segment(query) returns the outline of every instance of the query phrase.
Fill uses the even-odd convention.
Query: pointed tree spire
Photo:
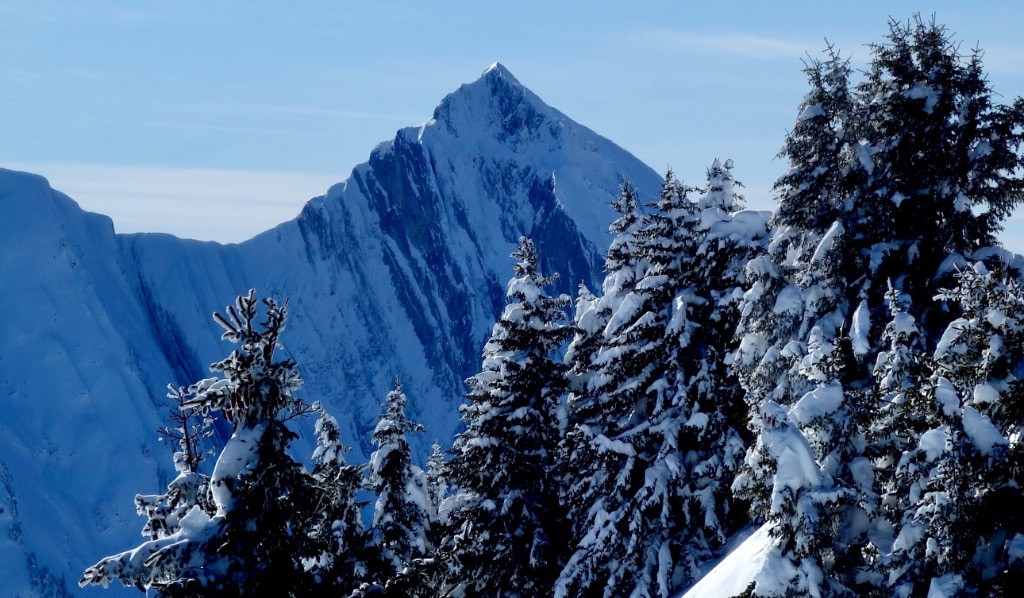
[[[515,254],[515,275],[508,285],[506,306],[484,348],[481,372],[467,381],[470,390],[461,409],[467,430],[457,436],[447,473],[455,492],[449,512],[449,531],[436,556],[442,568],[440,594],[549,594],[557,571],[562,533],[556,487],[551,478],[558,430],[556,412],[559,399],[565,388],[563,364],[555,360],[555,352],[570,334],[562,310],[569,302],[568,296],[549,297],[542,289],[555,279],[540,275],[535,247],[529,239],[523,237]]]
[[[368,469],[370,488],[377,494],[370,534],[371,544],[379,549],[386,568],[384,575],[389,578],[401,572],[416,559],[426,556],[432,548],[429,540],[430,520],[430,504],[426,477],[421,469],[412,463],[410,447],[406,436],[408,432],[423,432],[423,426],[407,419],[405,411],[408,400],[398,380],[383,403],[384,411],[371,439],[377,448],[370,458]]]
[[[707,183],[698,201],[698,209],[703,211],[716,208],[728,213],[739,211],[744,207],[744,197],[738,193],[738,189],[743,187],[742,183],[736,181],[732,173],[734,165],[732,160],[728,159],[723,162],[716,157],[707,171]]]

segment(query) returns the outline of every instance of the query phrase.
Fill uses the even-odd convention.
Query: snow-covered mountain
[[[380,144],[349,178],[308,203],[297,218],[236,246],[197,242],[158,234],[115,235],[108,217],[87,213],[36,175],[0,170],[0,280],[6,317],[0,320],[0,550],[1,595],[52,595],[72,589],[83,568],[102,556],[135,544],[140,523],[131,501],[135,493],[160,491],[170,473],[169,450],[158,442],[154,429],[163,422],[166,383],[186,384],[208,375],[207,366],[230,351],[209,315],[249,288],[290,302],[289,326],[284,336],[285,351],[298,361],[305,380],[304,399],[323,401],[344,426],[344,440],[353,446],[352,460],[364,459],[380,405],[396,376],[402,380],[410,401],[409,416],[427,426],[418,452],[436,439],[447,445],[457,427],[463,379],[479,366],[479,351],[503,302],[503,287],[511,273],[510,255],[520,234],[534,238],[546,272],[561,272],[560,289],[571,293],[580,281],[595,288],[613,214],[608,205],[624,176],[648,199],[658,192],[660,177],[630,154],[542,102],[498,63],[445,98],[424,126],[400,130],[393,140]],[[310,449],[308,433],[296,450]]]

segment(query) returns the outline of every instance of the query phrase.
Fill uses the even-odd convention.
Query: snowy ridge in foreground
[[[765,523],[731,551],[699,581],[678,598],[727,598],[741,594],[760,577],[771,573],[763,569],[772,546],[769,525]]]

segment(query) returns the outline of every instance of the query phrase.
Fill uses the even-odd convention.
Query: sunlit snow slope
[[[503,302],[503,286],[512,273],[510,255],[520,234],[534,238],[546,270],[561,272],[560,290],[572,293],[581,280],[595,286],[613,215],[608,205],[624,176],[652,199],[661,183],[657,174],[622,149],[543,103],[497,63],[476,80],[446,97],[423,127],[402,129],[325,196],[311,200],[298,217],[237,246],[195,242],[157,234],[115,235],[109,218],[85,212],[37,176],[0,170],[0,288],[6,309],[0,323],[0,543],[0,595],[50,595],[73,588],[82,569],[104,555],[136,544],[141,523],[131,504],[134,493],[159,491],[170,472],[169,452],[153,433],[167,407],[163,389],[168,382],[185,384],[208,375],[207,366],[230,351],[209,316],[249,288],[289,301],[291,316],[283,339],[287,353],[298,361],[305,380],[304,399],[323,401],[343,424],[353,460],[364,459],[379,406],[395,377],[402,379],[410,399],[410,415],[429,429],[416,445],[420,454],[435,439],[448,444],[457,426],[463,379],[479,366],[479,351]],[[296,450],[310,450],[307,433]]]

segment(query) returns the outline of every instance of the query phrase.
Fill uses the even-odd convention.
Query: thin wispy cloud
[[[150,102],[149,105],[157,108],[178,110],[195,113],[228,114],[236,115],[240,113],[272,115],[286,115],[327,116],[348,119],[389,121],[407,123],[416,122],[422,118],[398,114],[367,111],[357,111],[299,105],[282,105],[243,103],[220,103],[210,102],[206,103],[184,102]]]
[[[804,57],[809,49],[815,45],[787,39],[732,32],[728,33],[711,34],[663,28],[635,32],[632,36],[634,43],[678,53],[707,52],[723,53],[761,60],[772,60]]]
[[[324,194],[331,185],[346,177],[336,174],[293,172],[275,172],[219,169],[115,166],[96,164],[41,163],[0,164],[0,167],[37,173],[47,178],[52,187],[75,199],[85,210],[112,216],[117,233],[148,232],[163,232],[186,238],[227,242],[240,242],[297,216],[306,202],[313,197]]]
[[[205,131],[228,133],[262,135],[290,137],[300,137],[317,138],[321,136],[319,131],[302,130],[298,129],[259,127],[251,127],[200,123],[185,121],[176,121],[165,120],[161,121],[140,121],[136,124],[143,126],[171,129]]]

